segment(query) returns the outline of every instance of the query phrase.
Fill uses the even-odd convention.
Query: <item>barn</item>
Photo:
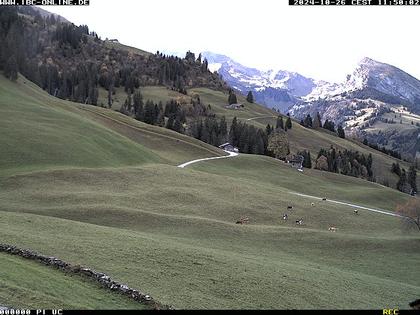
[[[290,164],[291,164],[291,166],[298,169],[302,169],[303,167],[304,157],[301,155],[288,155],[286,158],[286,162]]]
[[[226,151],[233,152],[238,152],[239,150],[231,144],[228,142],[226,143],[225,143],[219,146],[219,148],[220,148]]]

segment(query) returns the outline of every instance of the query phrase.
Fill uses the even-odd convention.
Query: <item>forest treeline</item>
[[[10,6],[0,7],[0,68],[9,79],[16,80],[19,72],[52,95],[65,99],[88,104],[97,105],[99,87],[106,89],[110,95],[115,94],[115,88],[122,87],[133,94],[136,87],[148,85],[163,85],[185,94],[188,87],[207,87],[219,90],[227,90],[227,86],[218,75],[209,71],[207,60],[197,57],[192,52],[187,52],[185,58],[165,55],[159,52],[154,54],[146,53],[136,53],[123,49],[116,49],[106,41],[101,40],[95,32],[90,31],[86,25],[77,26],[68,22],[64,22],[52,15],[44,17],[37,11],[29,7],[21,8]],[[108,106],[112,105],[112,97],[108,97]]]

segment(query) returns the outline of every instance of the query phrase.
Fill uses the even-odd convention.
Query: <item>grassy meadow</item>
[[[97,284],[84,279],[80,276],[67,274],[52,268],[44,266],[36,262],[30,261],[22,258],[2,253],[0,255],[0,277],[2,281],[0,285],[0,301],[8,306],[19,306],[20,308],[31,309],[111,309],[115,308],[124,309],[147,309],[147,306],[133,301],[123,296],[116,293],[112,293],[102,288]]]
[[[109,110],[59,100],[51,97],[22,78],[15,84],[0,77],[0,238],[3,242],[58,257],[73,264],[80,264],[108,274],[116,280],[149,294],[159,302],[187,309],[314,309],[357,309],[408,308],[408,303],[417,298],[420,290],[420,281],[417,276],[420,253],[420,234],[405,233],[398,218],[360,210],[357,216],[349,206],[313,200],[293,195],[297,192],[391,210],[411,197],[380,185],[354,178],[306,169],[302,174],[282,162],[266,157],[248,155],[193,164],[184,169],[176,168],[177,164],[198,158],[221,155],[222,151],[198,141],[162,128],[147,125]],[[44,302],[43,307],[54,307],[57,296],[46,297],[52,288],[60,294],[71,292],[64,307],[91,308],[132,308],[125,301],[76,278],[53,272],[47,267],[2,254],[0,258],[0,274],[6,285],[0,284],[0,303],[16,307],[35,307]],[[252,103],[255,108],[241,118],[246,119],[256,114],[266,115],[269,110]],[[312,132],[328,144],[332,136],[296,127],[296,133]],[[243,225],[234,224],[242,216],[248,216],[251,223]],[[40,285],[38,280],[47,272],[52,275],[46,284]],[[282,221],[283,213],[289,213],[289,220]],[[304,224],[299,226],[294,222],[302,217]],[[330,226],[338,227],[336,233],[327,230]],[[200,98],[205,99],[205,91],[201,91]],[[287,205],[293,205],[293,210],[287,210]]]
[[[353,139],[342,139],[330,132],[324,129],[316,130],[302,127],[298,122],[294,121],[292,129],[288,131],[291,152],[296,153],[302,150],[309,150],[314,163],[320,148],[328,149],[332,145],[340,150],[349,149],[360,152],[366,155],[371,153],[373,157],[373,169],[378,183],[383,183],[388,182],[390,186],[395,187],[399,177],[390,172],[392,164],[397,162],[408,171],[410,165],[385,154],[379,151],[374,150]],[[243,95],[238,95],[238,102],[244,104],[244,108],[236,110],[225,108],[228,96],[224,92],[211,90],[207,88],[194,88],[188,90],[189,95],[198,94],[202,103],[211,106],[213,112],[217,115],[226,117],[229,125],[234,117],[263,129],[269,124],[275,127],[278,113],[270,109],[257,104],[247,102]],[[179,101],[183,102],[187,105],[190,101],[190,97],[171,90],[165,87],[147,86],[148,87],[141,87],[140,90],[145,100],[150,99],[157,103],[161,102],[164,104],[171,99],[175,99]],[[113,109],[118,110],[124,102],[126,98],[126,94],[122,88],[118,88],[113,98],[114,100]],[[107,94],[105,90],[100,91],[100,99],[102,103],[106,104]],[[418,185],[420,185],[420,178],[418,178]]]

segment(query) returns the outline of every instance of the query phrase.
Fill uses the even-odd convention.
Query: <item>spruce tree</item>
[[[220,137],[222,140],[222,141],[226,140],[228,131],[227,130],[227,124],[225,116],[222,116],[220,120],[219,127],[219,131]]]
[[[133,98],[133,102],[134,114],[136,119],[142,121],[143,119],[143,97],[140,91],[138,91],[134,94]]]
[[[253,91],[249,91],[246,98],[247,102],[252,103],[254,102],[254,98],[252,92]]]
[[[310,151],[308,151],[305,162],[306,166],[304,167],[308,168],[312,168],[311,156]]]
[[[406,187],[407,183],[407,178],[405,169],[402,169],[400,177],[398,182],[397,183],[397,189],[402,192],[405,192]]]
[[[178,117],[177,117],[174,122],[174,124],[172,129],[177,132],[182,133],[182,127],[183,129],[181,122]]]
[[[113,101],[112,100],[112,93],[114,86],[113,88],[113,84],[110,84],[108,90],[108,107],[111,108],[112,106]]]
[[[238,146],[239,138],[239,124],[236,117],[234,117],[232,121],[229,133],[229,140],[232,145],[237,147]]]
[[[345,138],[345,134],[344,130],[340,124],[337,129],[337,133],[339,137],[344,139]]]
[[[206,58],[205,58],[201,66],[201,70],[202,72],[206,72],[208,69],[208,62]]]
[[[289,115],[286,121],[285,128],[287,130],[292,128],[292,122],[290,117]]]
[[[266,129],[266,134],[269,135],[271,134],[272,130],[272,128],[270,124],[267,124]]]
[[[158,107],[158,114],[156,124],[159,126],[164,127],[165,122],[165,118],[163,108],[162,102],[160,100]]]
[[[410,185],[413,192],[417,192],[416,174],[416,169],[414,165],[411,165],[409,169],[407,178],[408,182],[409,186]]]
[[[152,100],[148,100],[145,105],[144,112],[144,117],[143,121],[148,124],[154,124],[156,117],[155,105]]]
[[[168,120],[165,127],[168,129],[173,129],[174,127],[174,118],[172,114],[171,116],[169,116]]]
[[[231,90],[230,89],[229,98],[228,96],[228,101],[229,105],[234,104],[238,103],[237,102],[237,98],[235,93]]]
[[[312,118],[309,114],[308,114],[305,119],[304,122],[304,126],[308,128],[312,128],[313,123]]]
[[[276,130],[279,129],[283,130],[284,128],[284,126],[283,117],[279,115],[277,118],[276,125]]]
[[[321,128],[322,126],[321,117],[319,112],[318,111],[314,119],[313,120],[313,128],[316,129]]]
[[[393,163],[392,165],[391,172],[397,174],[395,175],[401,176],[401,169],[399,163]]]

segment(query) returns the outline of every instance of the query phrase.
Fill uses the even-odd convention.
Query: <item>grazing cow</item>
[[[327,200],[326,197],[323,197],[322,200],[325,201]]]
[[[327,229],[332,232],[336,232],[337,230],[337,228],[332,226],[331,226]]]
[[[288,215],[287,214],[283,214],[283,220],[287,220],[288,219]]]
[[[247,217],[241,217],[240,219],[236,221],[236,224],[245,224],[249,222],[249,218]]]
[[[358,215],[356,214],[358,214],[358,210],[356,208],[354,211],[354,214]]]
[[[300,220],[296,220],[296,224],[298,225],[302,225],[303,223],[303,219],[298,219]]]
[[[287,208],[288,210],[292,210],[293,208],[293,207],[289,205]]]

